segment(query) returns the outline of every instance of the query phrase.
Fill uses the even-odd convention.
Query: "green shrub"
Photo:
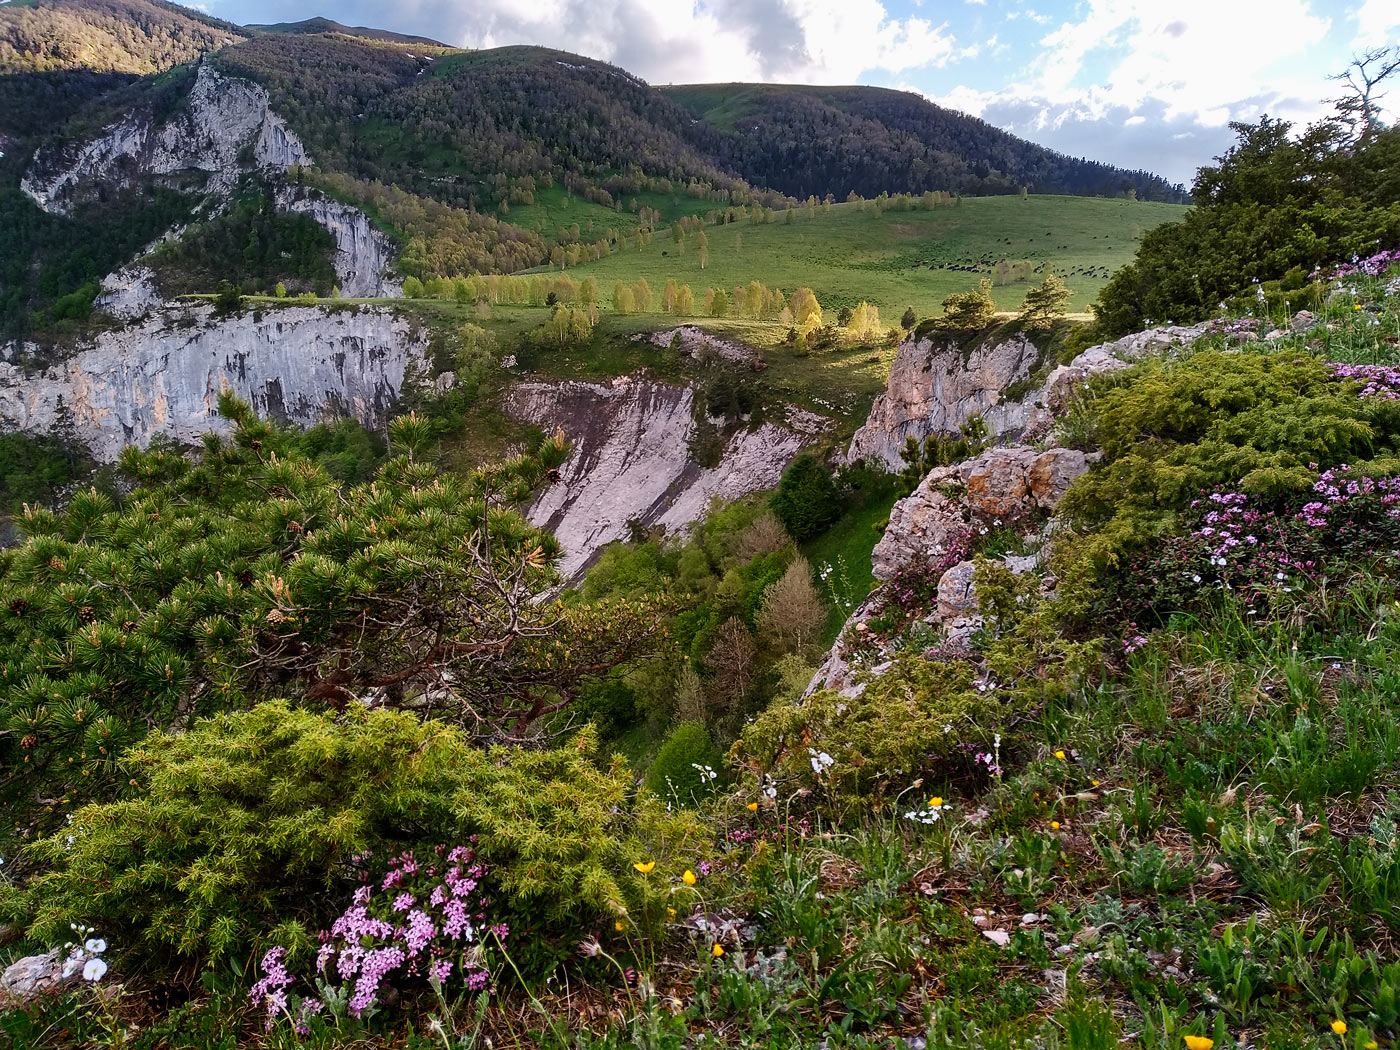
[[[515,599],[483,578],[474,538],[489,524],[492,569],[512,573],[521,594],[551,585],[555,541],[499,503],[524,498],[546,461],[522,458],[473,475],[443,474],[424,452],[432,433],[422,417],[403,415],[389,425],[395,452],[371,482],[346,488],[302,451],[318,448],[352,475],[364,472],[373,449],[359,430],[336,433],[291,434],[254,419],[247,407],[226,396],[220,406],[237,421],[231,442],[208,436],[201,458],[192,462],[161,448],[125,450],[122,469],[136,484],[119,510],[100,492],[79,492],[62,513],[30,512],[19,524],[29,539],[0,554],[0,764],[13,772],[0,783],[13,823],[56,820],[41,798],[93,799],[121,782],[114,758],[151,729],[269,699],[290,698],[340,707],[377,689],[389,705],[432,710],[492,734],[516,736],[553,710],[570,665],[592,680],[626,654],[604,654],[596,644],[625,630],[628,650],[660,628],[653,608],[624,628],[629,600],[566,608]],[[501,718],[458,706],[466,692],[515,710]],[[548,441],[550,464],[561,459],[564,446]]]
[[[464,841],[471,835],[509,909],[528,916],[530,926],[579,924],[621,912],[638,894],[632,863],[664,840],[671,851],[698,843],[698,824],[677,818],[659,835],[667,819],[656,804],[630,798],[631,773],[618,761],[601,769],[594,761],[594,740],[587,732],[558,750],[477,749],[462,731],[409,714],[352,706],[336,719],[275,702],[201,722],[185,735],[150,737],[125,757],[133,784],[122,800],[78,809],[69,828],[32,845],[32,858],[48,866],[26,888],[33,937],[59,943],[75,919],[100,927],[120,950],[165,949],[184,959],[205,960],[246,951],[269,936],[296,949],[345,902],[350,857],[358,853]]]
[[[1134,262],[1116,272],[1093,305],[1097,321],[1111,338],[1137,331],[1151,322],[1191,323],[1215,315],[1221,302],[1254,285],[1358,255],[1365,256],[1400,239],[1400,210],[1395,207],[1394,171],[1400,160],[1400,129],[1388,129],[1350,144],[1335,123],[1319,122],[1297,137],[1288,123],[1264,118],[1256,125],[1232,124],[1240,139],[1216,166],[1201,168],[1192,190],[1196,206],[1183,221],[1161,225],[1144,235]],[[1294,307],[1307,300],[1301,290],[1278,298]]]
[[[692,805],[711,795],[717,788],[723,760],[707,729],[698,723],[686,722],[674,727],[662,744],[647,774],[644,786],[657,797],[666,798],[683,805]]]
[[[1002,692],[981,693],[976,689],[977,668],[969,662],[937,662],[906,652],[884,673],[869,680],[862,694],[854,699],[826,689],[804,699],[777,702],[744,729],[732,756],[751,774],[781,783],[784,793],[806,788],[826,793],[829,799],[855,800],[868,797],[897,795],[924,771],[960,757],[966,761],[968,744],[990,749],[994,736],[1006,727],[1008,714]]]
[[[816,456],[810,453],[803,453],[797,457],[784,472],[777,491],[772,498],[771,505],[789,535],[797,542],[805,542],[822,534],[838,519],[843,509],[839,492],[831,475]]]
[[[1291,352],[1230,353],[1205,349],[1178,361],[1150,360],[1100,383],[1088,408],[1091,419],[1086,437],[1103,451],[1103,461],[1073,483],[1060,505],[1060,512],[1079,525],[1097,530],[1087,546],[1098,565],[1114,565],[1125,551],[1136,550],[1173,529],[1177,512],[1207,490],[1226,485],[1266,500],[1302,493],[1316,480],[1315,463],[1323,469],[1343,463],[1378,474],[1389,474],[1400,451],[1400,402],[1377,397],[1361,398],[1352,385],[1336,380],[1327,363]]]
[[[972,292],[949,295],[942,303],[944,314],[938,321],[939,326],[958,331],[975,331],[983,329],[992,323],[997,307],[991,296],[992,281],[984,277]]]

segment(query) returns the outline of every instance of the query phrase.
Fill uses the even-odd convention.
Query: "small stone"
[[[1034,925],[1042,920],[1042,916],[1033,912],[1024,914],[1021,917],[1021,921],[1022,925]]]
[[[1282,337],[1288,334],[1285,330],[1276,328],[1266,333],[1264,338],[1268,340],[1274,340]]]
[[[1293,317],[1290,323],[1290,326],[1294,332],[1302,332],[1313,326],[1314,321],[1314,315],[1311,311],[1305,310],[1300,310]]]
[[[75,982],[81,978],[81,971],[76,971],[66,977],[63,974],[62,954],[58,948],[44,954],[21,958],[8,967],[0,977],[0,997],[10,997],[22,1003]]]

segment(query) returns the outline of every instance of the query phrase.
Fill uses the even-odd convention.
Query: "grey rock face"
[[[72,973],[67,977],[63,977],[63,955],[58,948],[44,954],[21,958],[6,968],[0,978],[0,1006],[7,1000],[22,1004],[49,992],[57,990],[80,979],[80,973]]]
[[[228,423],[217,414],[217,395],[226,388],[248,400],[261,415],[304,425],[347,414],[372,427],[381,425],[403,386],[406,371],[423,360],[427,337],[388,310],[361,308],[327,310],[311,307],[289,307],[216,319],[210,306],[166,307],[137,326],[103,333],[68,359],[30,375],[13,362],[19,348],[7,347],[0,365],[0,426],[38,433],[50,431],[62,405],[71,416],[78,436],[100,461],[112,461],[127,444],[145,445],[158,433],[191,442],[207,431],[225,432]]]
[[[606,544],[628,537],[628,521],[677,531],[702,518],[712,497],[729,500],[776,485],[784,468],[808,442],[801,433],[769,423],[731,434],[716,467],[702,467],[692,461],[688,450],[696,431],[693,389],[624,376],[606,384],[579,382],[519,383],[508,395],[506,407],[512,415],[551,430],[559,427],[573,444],[573,452],[562,469],[560,480],[541,494],[527,512],[531,521],[553,531],[566,550],[558,568],[567,577],[578,577]]]
[[[130,186],[141,176],[168,176],[194,171],[207,173],[206,194],[226,194],[246,168],[281,169],[311,160],[299,140],[270,108],[266,91],[250,81],[224,76],[207,63],[201,65],[186,105],[162,125],[146,114],[130,114],[84,145],[40,152],[22,182],[22,189],[46,212],[67,213],[88,188],[98,184],[108,187]],[[239,159],[246,146],[251,149],[251,165]]]
[[[1120,369],[1139,357],[1191,341],[1210,328],[1210,322],[1188,327],[1171,326],[1152,329],[1087,349],[1068,364],[1051,369],[1044,382],[1017,399],[1006,398],[1005,389],[1030,377],[1040,354],[1024,335],[982,343],[966,351],[947,339],[907,339],[898,349],[886,391],[876,399],[867,422],[856,432],[844,457],[848,463],[865,456],[896,470],[904,466],[900,454],[909,436],[920,442],[934,434],[954,435],[974,415],[981,416],[991,437],[1012,436],[1043,432],[1068,403],[1076,388],[1094,374]]]
[[[307,215],[330,232],[336,239],[335,270],[342,295],[352,298],[399,297],[402,293],[402,282],[393,275],[392,268],[396,253],[392,240],[374,228],[366,215],[358,209],[334,200],[318,192],[288,186],[279,190],[275,201],[279,209]]]
[[[920,442],[931,434],[953,434],[975,414],[987,419],[1001,402],[1004,388],[1029,374],[1039,353],[1023,334],[1004,341],[980,344],[967,353],[947,340],[907,339],[898,349],[886,391],[875,400],[868,422],[855,433],[845,459],[871,458],[895,470],[902,468],[901,452],[909,436]]]
[[[977,516],[980,521],[1025,520],[1038,511],[1052,510],[1074,479],[1087,470],[1091,459],[1078,450],[1055,448],[1040,453],[1026,445],[992,448],[973,458],[954,465],[933,470],[910,496],[894,504],[888,525],[872,553],[872,569],[877,580],[889,581],[902,567],[920,558],[936,558],[944,554]]]
[[[95,306],[116,318],[127,321],[142,317],[163,304],[163,298],[157,286],[154,272],[149,267],[135,264],[123,268],[103,279],[101,289],[95,301]]]

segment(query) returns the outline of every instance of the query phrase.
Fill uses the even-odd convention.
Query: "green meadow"
[[[939,312],[943,297],[970,289],[1001,260],[1023,260],[1057,269],[1074,293],[1070,309],[1084,312],[1114,270],[1130,261],[1143,234],[1159,224],[1179,219],[1187,210],[1184,206],[1123,200],[1044,195],[965,198],[925,210],[875,212],[873,202],[840,204],[809,211],[775,212],[770,223],[739,222],[706,228],[707,256],[703,269],[697,235],[688,235],[683,246],[674,243],[669,229],[657,230],[651,242],[638,248],[632,242],[602,260],[578,265],[569,272],[578,279],[594,276],[605,298],[615,282],[632,283],[643,277],[658,292],[668,279],[692,286],[699,302],[704,287],[732,287],[754,280],[789,291],[798,286],[812,287],[824,306],[852,306],[863,299],[877,305],[891,322],[909,305],[922,316]],[[1002,310],[1018,308],[1029,283],[1000,286],[993,292]],[[519,221],[518,209],[511,211],[511,221]]]

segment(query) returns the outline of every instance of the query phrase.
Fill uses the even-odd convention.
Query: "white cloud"
[[[1263,112],[1300,123],[1317,118],[1328,108],[1320,100],[1329,91],[1322,71],[1316,68],[1315,45],[1328,33],[1332,20],[1315,12],[1307,0],[1178,0],[1168,7],[1155,0],[1087,0],[1072,20],[1061,23],[1040,40],[1040,52],[1025,63],[1027,79],[985,92],[961,86],[933,97],[936,102],[964,110],[1057,149],[1157,171],[1177,181],[1189,181],[1196,167],[1230,144],[1229,122],[1255,119]]]
[[[1396,43],[1396,36],[1393,30],[1400,29],[1400,10],[1393,0],[1364,0],[1354,15],[1357,26],[1357,34],[1353,46],[1359,48],[1364,48]]]
[[[911,69],[944,66],[964,52],[946,26],[917,15],[895,17],[880,0],[536,0],[528,4],[513,0],[402,0],[393,22],[458,46],[485,47],[525,43],[549,46],[612,62],[654,83],[748,80],[782,80],[813,83],[853,83],[868,73],[898,74]],[[375,0],[342,0],[334,6],[337,20],[380,24],[386,21]],[[292,8],[292,0],[262,0],[263,9]],[[240,0],[222,0],[226,6],[240,5]]]

